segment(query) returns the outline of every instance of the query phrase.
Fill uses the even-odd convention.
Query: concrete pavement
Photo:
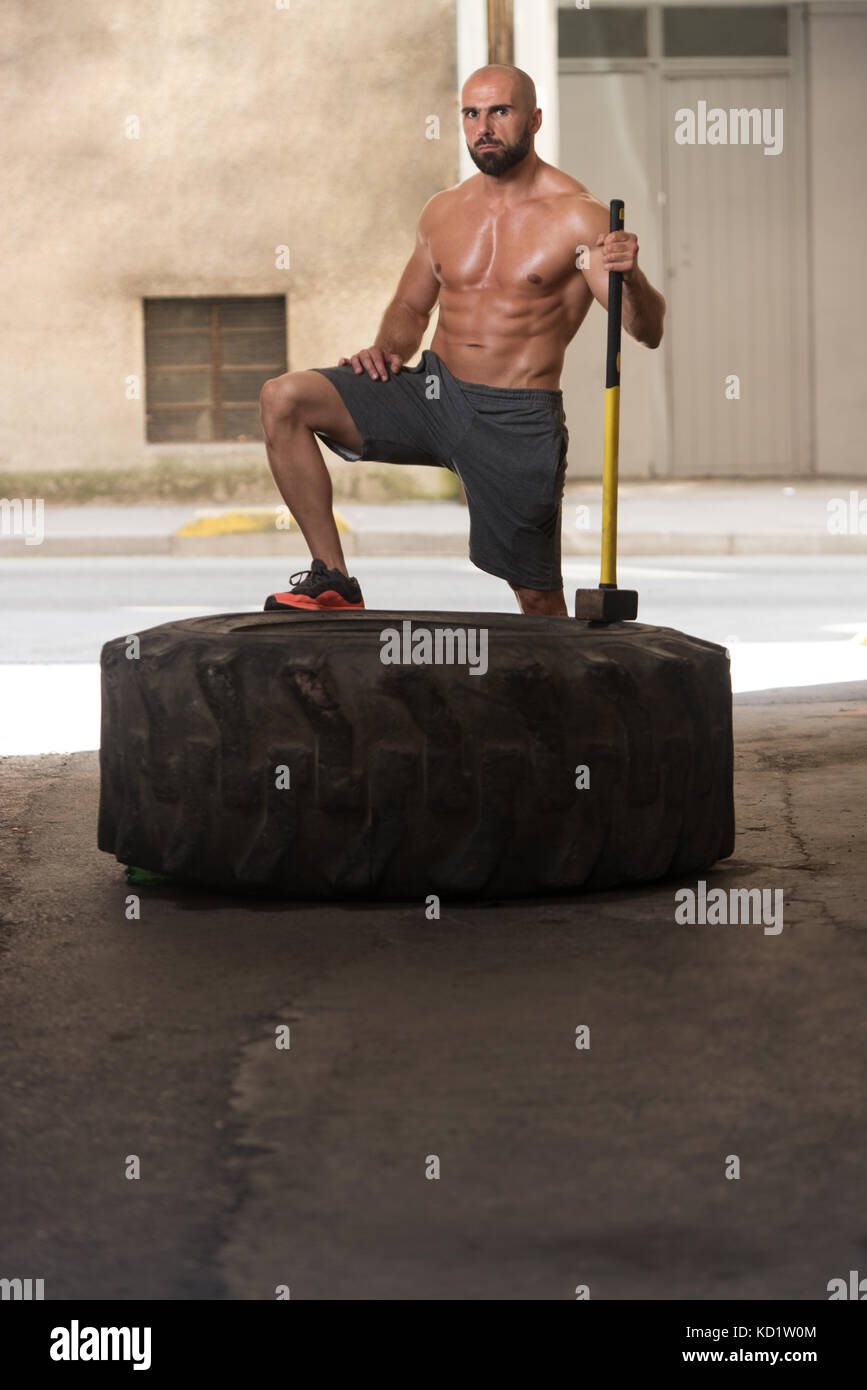
[[[826,1299],[827,1280],[864,1265],[862,1214],[867,1203],[864,1072],[867,965],[864,777],[867,772],[867,683],[738,697],[736,701],[736,855],[707,876],[710,885],[783,890],[784,931],[769,936],[758,926],[681,926],[674,922],[674,884],[547,901],[444,905],[440,921],[426,920],[423,903],[349,906],[236,901],[170,885],[140,890],[141,919],[126,919],[127,886],[117,863],[95,850],[96,754],[10,759],[0,763],[3,924],[0,939],[0,1035],[5,1061],[0,1273],[46,1279],[46,1298],[273,1299],[276,1284],[289,1284],[292,1299],[573,1299],[576,1284],[589,1284],[592,1299]],[[275,1048],[275,1027],[290,1025],[290,1050]],[[590,1050],[575,1050],[577,1026],[590,1027]],[[124,1177],[130,1154],[141,1158],[140,1180]],[[431,1154],[440,1157],[440,1180],[424,1178]],[[725,1178],[732,1154],[740,1159],[740,1179]]]
[[[785,482],[629,482],[621,485],[619,504],[620,553],[626,555],[867,554],[867,491],[858,492],[852,479]],[[0,556],[197,555],[307,555],[306,546],[297,530],[280,530],[278,499],[265,497],[258,507],[175,505],[44,507],[44,540],[28,546],[22,535],[0,534]],[[372,503],[338,502],[338,510],[350,528],[343,538],[346,555],[466,555],[468,515],[463,503],[431,500]],[[566,555],[598,555],[601,520],[600,486],[577,482],[567,485],[563,511],[562,548]],[[181,535],[182,528],[203,516],[249,515],[257,511],[262,527],[251,534],[240,522],[225,534]]]

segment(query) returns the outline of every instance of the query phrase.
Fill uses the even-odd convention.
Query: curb
[[[0,559],[141,556],[306,556],[308,552],[302,536],[296,531],[277,533],[270,529],[266,532],[250,531],[208,535],[84,536],[46,537],[40,545],[27,545],[21,537],[0,539]],[[714,534],[634,532],[619,535],[618,553],[621,558],[658,555],[697,556],[750,556],[767,555],[842,556],[867,555],[867,536],[845,536],[786,534]],[[379,557],[426,556],[467,556],[467,532],[437,533],[413,533],[390,531],[361,533],[349,531],[342,535],[346,555]],[[589,532],[579,535],[562,535],[563,556],[599,557],[599,536]]]
[[[193,537],[213,538],[217,536],[277,533],[282,536],[291,533],[300,534],[298,525],[285,506],[258,507],[251,506],[219,511],[201,509],[196,511],[192,519],[180,527],[173,535],[184,538]],[[354,528],[336,509],[332,513],[338,533],[350,534]]]

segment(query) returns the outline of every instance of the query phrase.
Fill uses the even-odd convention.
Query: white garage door
[[[791,113],[787,76],[709,76],[665,79],[665,150],[667,275],[665,291],[669,305],[668,348],[672,388],[672,473],[681,476],[785,474],[806,471],[809,441],[802,416],[805,393],[799,377],[799,341],[804,301],[808,292],[805,261],[798,254],[795,160],[802,154],[786,141],[785,113]],[[678,144],[674,138],[677,111],[709,112],[716,108],[726,113],[741,108],[784,112],[782,153],[766,156],[761,144]],[[716,130],[729,134],[730,118]]]

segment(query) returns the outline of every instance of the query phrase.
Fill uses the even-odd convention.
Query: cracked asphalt
[[[766,936],[760,926],[681,926],[674,921],[675,884],[540,901],[443,905],[440,921],[427,921],[423,903],[388,905],[293,904],[218,898],[175,886],[129,888],[119,865],[96,850],[97,754],[4,759],[0,764],[0,1045],[4,1056],[0,1161],[0,1275],[44,1278],[46,1299],[273,1299],[280,1283],[297,1299],[572,1299],[579,1283],[601,1299],[826,1299],[826,1282],[867,1260],[865,1085],[867,684],[768,693],[736,699],[736,854],[707,876],[708,886],[782,888],[784,931]],[[141,919],[126,919],[126,896],[139,893]],[[590,1049],[575,1050],[575,1028],[590,1027]],[[275,1029],[290,1025],[291,1048],[275,1048]],[[125,1177],[128,1155],[140,1157],[140,1179]],[[440,1158],[439,1181],[424,1178],[431,1154]],[[730,1155],[740,1158],[740,1179],[724,1177]]]

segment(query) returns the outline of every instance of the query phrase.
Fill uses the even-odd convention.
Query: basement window
[[[243,442],[262,439],[258,400],[264,381],[287,370],[286,339],[286,302],[284,296],[145,299],[144,304],[146,384],[146,440],[151,443],[184,443]]]

